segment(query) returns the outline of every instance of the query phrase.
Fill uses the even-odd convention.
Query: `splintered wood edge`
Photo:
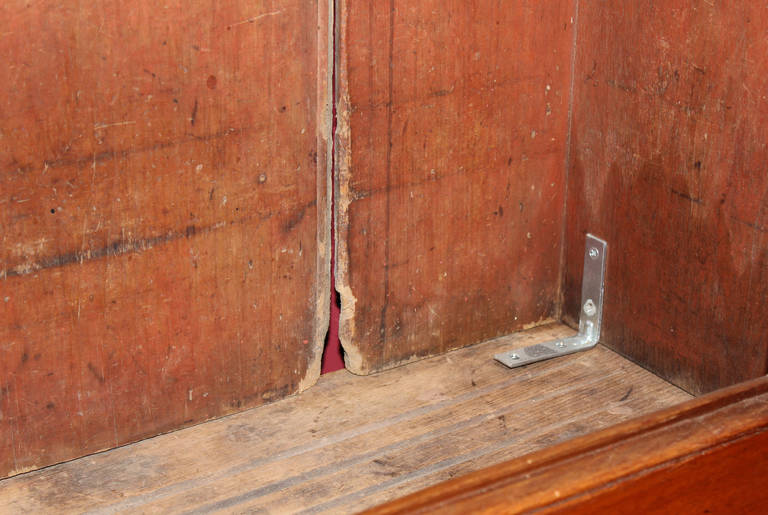
[[[338,34],[336,54],[336,100],[337,126],[335,136],[335,155],[336,175],[333,179],[335,191],[335,227],[336,231],[335,274],[335,286],[339,294],[341,305],[339,324],[339,339],[344,352],[345,367],[352,373],[362,375],[370,373],[364,362],[361,351],[354,341],[355,333],[355,310],[356,298],[349,284],[349,259],[348,239],[350,195],[351,143],[350,118],[351,108],[349,94],[348,65],[348,55],[346,42],[343,35],[347,33],[348,9],[346,0],[340,0],[336,4],[336,17]]]
[[[333,128],[333,63],[334,11],[329,1],[319,1],[317,5],[318,29],[317,68],[317,109],[316,116],[317,136],[316,147],[318,151],[316,174],[317,194],[317,240],[316,273],[314,296],[315,306],[314,331],[311,355],[304,378],[299,383],[296,393],[301,393],[316,384],[321,374],[325,337],[330,323],[331,253],[332,238],[330,214],[332,207]],[[324,26],[322,20],[327,20]]]
[[[619,481],[628,476],[627,468],[634,474],[691,456],[768,429],[768,375],[717,391],[705,396],[685,402],[543,450],[439,484],[365,512],[379,515],[401,513],[444,513],[448,511],[497,511],[514,512],[544,508],[556,508],[555,504],[565,504],[587,494],[592,494],[612,481]],[[653,456],[633,453],[633,447],[651,437],[658,450]],[[611,467],[577,467],[596,457],[609,456]],[[695,423],[705,416],[710,420],[708,424]],[[523,488],[533,482],[536,488]],[[681,426],[685,426],[685,434],[680,433]]]

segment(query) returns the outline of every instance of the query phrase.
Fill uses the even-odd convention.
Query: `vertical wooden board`
[[[329,247],[327,146],[330,124],[328,63],[329,11],[327,3],[292,0],[269,2],[123,2],[104,0],[88,3],[43,1],[33,4],[12,0],[0,5],[0,221],[0,477],[114,446],[283,397],[311,385],[319,375],[323,335],[327,326]]]
[[[342,295],[341,336],[350,370],[366,373],[503,334],[559,316],[559,280],[566,138],[568,123],[573,1],[500,3],[487,0],[376,3],[340,0],[338,6],[337,256],[337,287]]]
[[[573,126],[567,208],[567,261],[564,285],[566,313],[574,320],[578,316],[584,232],[591,231],[607,239],[610,244],[602,341],[692,393],[704,392],[767,373],[768,335],[768,148],[768,59],[768,9],[748,1],[729,4],[678,1],[652,4],[638,1],[583,2],[579,16]]]

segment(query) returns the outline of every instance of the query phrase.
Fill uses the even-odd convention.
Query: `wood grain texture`
[[[571,330],[559,324],[542,327],[363,378],[343,371],[323,376],[316,386],[303,394],[250,411],[0,482],[0,512],[122,513],[251,513],[353,513],[453,477],[496,463],[689,399],[688,395],[603,347],[510,371],[492,360],[492,355],[500,350],[573,334]]]
[[[765,487],[765,475],[768,471],[768,378],[764,377],[567,442],[436,486],[366,512],[379,515],[402,513],[623,513],[759,513],[764,511],[768,497]]]
[[[631,1],[581,2],[579,17],[571,155],[566,220],[565,312],[573,321],[578,314],[584,235],[588,230],[610,242],[602,341],[665,378],[696,394],[768,373],[768,178],[765,168],[768,157],[768,59],[768,12],[763,5],[746,2],[732,4],[674,1],[660,2]]]
[[[337,204],[338,259],[336,280],[342,303],[340,334],[349,370],[366,373],[508,333],[559,316],[559,289],[564,190],[564,162],[568,122],[573,0],[501,3],[488,0],[411,2],[338,1],[338,129],[336,137],[338,179]]]
[[[283,397],[310,385],[319,374],[322,340],[327,323],[328,258],[327,145],[329,128],[328,29],[330,16],[326,2],[180,2],[24,2],[12,0],[0,4],[0,261],[0,477],[100,450]]]

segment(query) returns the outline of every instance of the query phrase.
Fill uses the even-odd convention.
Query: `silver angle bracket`
[[[607,242],[587,233],[586,240],[582,285],[581,311],[579,321],[579,330],[576,336],[546,342],[494,355],[495,359],[508,367],[513,368],[589,349],[595,346],[599,341],[602,318],[604,281],[607,246]]]

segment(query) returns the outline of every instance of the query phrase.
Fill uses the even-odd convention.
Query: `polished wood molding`
[[[736,385],[684,403],[432,487],[366,512],[379,515],[402,513],[514,513],[531,511],[581,513],[625,513],[752,512],[768,505],[768,405],[768,376]]]

